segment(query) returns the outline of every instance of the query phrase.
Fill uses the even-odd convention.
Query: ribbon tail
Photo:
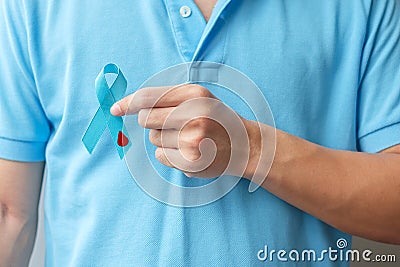
[[[125,151],[126,151],[130,148],[131,144],[128,133],[125,127],[124,126],[123,120],[121,117],[117,117],[110,115],[112,114],[107,114],[108,119],[106,119],[107,125],[108,123],[108,128],[113,139],[114,144],[116,148],[121,159],[123,159],[125,155]],[[118,140],[120,132],[124,133],[122,134],[128,139],[126,140],[128,143],[121,146],[118,144]],[[108,112],[109,109],[105,109],[107,110],[103,110],[103,112]]]
[[[92,153],[95,147],[107,126],[102,110],[99,108],[96,113],[89,125],[82,138],[82,141],[89,154],[93,154]]]
[[[120,159],[123,159],[127,151],[128,151],[132,144],[129,138],[129,136],[126,129],[125,128],[124,126],[121,132],[128,138],[128,142],[129,142],[127,145],[122,147],[120,146],[116,143],[116,146]]]

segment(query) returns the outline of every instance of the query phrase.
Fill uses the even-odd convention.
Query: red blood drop
[[[122,131],[119,131],[118,136],[117,144],[121,147],[124,147],[128,145],[129,141],[129,139],[124,135]]]

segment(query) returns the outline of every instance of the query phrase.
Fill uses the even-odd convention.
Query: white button
[[[182,17],[186,18],[190,16],[191,15],[191,11],[190,7],[186,6],[182,6],[180,9],[180,13]]]

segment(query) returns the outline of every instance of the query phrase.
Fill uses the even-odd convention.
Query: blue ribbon
[[[97,96],[100,106],[89,125],[82,139],[82,141],[88,152],[91,154],[106,128],[108,127],[121,160],[124,156],[126,151],[130,148],[131,144],[127,130],[124,126],[122,118],[113,116],[110,112],[110,109],[113,104],[124,96],[127,86],[127,82],[121,70],[114,64],[107,64],[101,71],[97,77],[95,83],[95,87]],[[110,88],[106,79],[106,74],[115,74],[118,75]],[[118,143],[118,139],[122,136],[126,137],[125,142],[128,142],[121,147]]]

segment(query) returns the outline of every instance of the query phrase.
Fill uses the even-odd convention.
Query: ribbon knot
[[[106,128],[108,127],[121,160],[124,157],[125,153],[131,145],[129,138],[121,117],[115,117],[110,113],[110,109],[113,104],[124,96],[127,86],[127,81],[120,69],[114,64],[107,64],[100,72],[95,81],[95,87],[98,100],[100,105],[89,125],[82,139],[82,141],[87,151],[91,154]],[[106,79],[106,74],[115,74],[117,75],[112,85],[109,86]]]

